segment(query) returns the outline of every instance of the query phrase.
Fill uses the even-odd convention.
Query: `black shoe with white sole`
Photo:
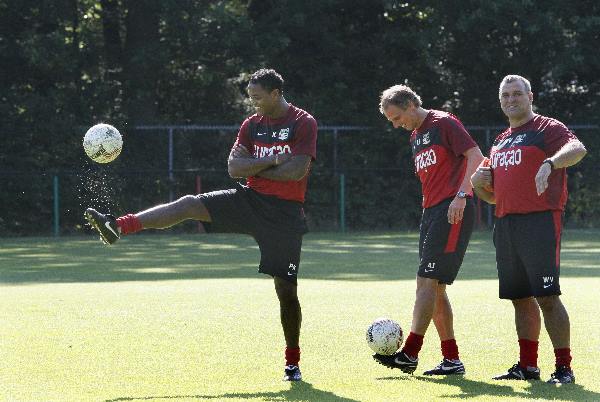
[[[493,377],[494,380],[540,380],[540,371],[538,367],[532,368],[528,368],[526,369],[522,367],[517,363],[508,369],[507,373]]]
[[[460,360],[450,360],[444,358],[440,364],[434,368],[423,373],[425,375],[452,375],[456,374],[461,375],[465,374],[465,370],[464,365]]]
[[[296,365],[287,365],[284,370],[284,374],[283,381],[300,381],[302,380],[302,376],[299,367]]]
[[[573,372],[571,368],[565,366],[557,367],[555,372],[551,374],[551,378],[546,382],[552,384],[562,384],[575,383],[575,377]]]
[[[120,230],[117,224],[116,219],[113,215],[101,213],[92,208],[87,208],[84,214],[84,216],[89,223],[99,234],[102,241],[106,244],[112,244],[120,239]]]
[[[372,357],[379,363],[389,368],[396,368],[406,373],[412,374],[417,367],[418,362],[418,358],[412,358],[407,355],[403,352],[399,351],[392,355],[386,355],[376,354]]]

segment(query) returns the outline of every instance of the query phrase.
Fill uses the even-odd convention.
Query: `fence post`
[[[334,128],[333,133],[333,166],[334,172],[337,172],[338,168],[338,130]]]
[[[170,127],[168,137],[168,169],[169,191],[169,201],[172,202],[174,198],[173,187],[173,158],[174,154],[173,147],[173,129],[174,128]]]
[[[339,180],[338,163],[337,161],[338,157],[338,132],[337,128],[333,128],[333,153],[332,157],[333,165],[333,172],[334,180]],[[339,229],[341,224],[339,220],[341,213],[340,211],[336,211],[339,213],[334,214],[334,225]],[[340,201],[340,197],[339,192],[334,192],[334,203],[339,209]]]
[[[53,181],[53,213],[54,217],[53,222],[53,232],[55,237],[59,237],[59,183],[58,176],[54,174]]]
[[[492,204],[487,204],[487,209],[486,207],[487,213],[487,224],[488,228],[492,228],[493,222]],[[486,147],[488,151],[488,155],[491,146],[490,142],[491,142],[490,127],[486,128]]]
[[[201,194],[202,192],[201,177],[200,175],[196,175],[195,185],[196,187],[196,194]],[[205,229],[202,221],[198,221],[198,232],[201,233],[205,233]]]
[[[342,172],[339,176],[340,178],[340,190],[339,188],[340,196],[340,228],[342,233],[346,233],[345,216],[345,176]]]

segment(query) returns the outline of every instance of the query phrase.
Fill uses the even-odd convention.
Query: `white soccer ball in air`
[[[386,318],[378,318],[368,327],[366,334],[366,339],[369,346],[375,353],[382,355],[392,355],[399,349],[403,341],[403,332],[399,324],[393,320]]]
[[[122,136],[116,128],[108,124],[97,124],[88,129],[84,137],[83,146],[86,153],[93,161],[100,163],[109,163],[116,159],[121,152],[123,143]]]

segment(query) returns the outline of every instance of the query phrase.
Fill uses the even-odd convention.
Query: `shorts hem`
[[[277,277],[278,278],[282,279],[295,285],[297,285],[297,276],[295,275],[289,276],[291,275],[287,275],[287,271],[285,276],[281,273],[277,273],[262,271],[264,270],[259,269],[258,272],[262,274],[270,276],[273,278]]]

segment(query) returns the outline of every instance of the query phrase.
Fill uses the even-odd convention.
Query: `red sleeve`
[[[558,121],[553,121],[546,131],[544,133],[545,150],[548,157],[552,156],[566,144],[570,141],[578,139],[566,126]]]
[[[463,125],[459,120],[451,118],[446,118],[442,127],[442,135],[446,144],[447,144],[449,149],[457,156],[464,154],[467,150],[477,146],[476,142],[472,138]]]
[[[316,158],[317,124],[316,119],[310,117],[306,117],[302,121],[296,129],[295,135],[295,139],[292,150],[292,155],[310,155],[314,161]]]
[[[245,119],[240,128],[234,145],[238,143],[242,145],[247,148],[251,155],[252,153],[253,155],[253,147],[249,134],[249,119]]]

